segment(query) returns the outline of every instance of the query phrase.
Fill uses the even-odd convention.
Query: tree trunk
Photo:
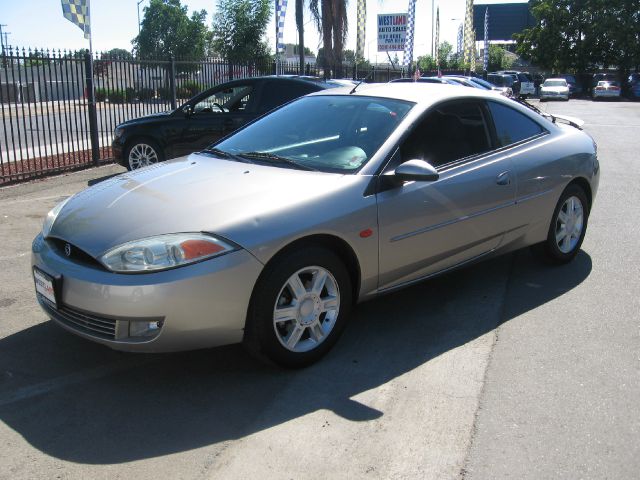
[[[303,75],[305,71],[305,59],[304,36],[304,18],[303,16],[304,0],[296,0],[296,22],[298,33],[299,38],[298,42],[299,54],[299,71],[300,75]]]
[[[332,42],[332,33],[333,27],[332,23],[333,13],[333,6],[331,0],[322,0],[322,29],[324,52],[324,79],[330,78],[331,74],[331,68],[334,63],[334,54]]]

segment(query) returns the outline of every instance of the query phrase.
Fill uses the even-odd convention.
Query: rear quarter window
[[[498,144],[497,147],[504,147],[536,136],[542,134],[545,130],[537,123],[525,115],[510,107],[494,102],[487,102],[494,124]]]

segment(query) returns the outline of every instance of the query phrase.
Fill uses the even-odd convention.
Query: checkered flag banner
[[[439,46],[439,33],[440,29],[439,14],[439,7],[437,8],[436,21],[435,38],[434,42],[435,60],[438,72],[440,69]]]
[[[456,52],[460,54],[461,53],[463,52],[463,27],[462,23],[461,23],[458,28],[457,39],[457,48]]]
[[[464,28],[464,63],[468,65],[472,64],[473,50],[473,46],[475,43],[475,37],[473,37],[473,0],[467,0],[466,4],[466,8]]]
[[[62,9],[64,17],[76,25],[82,30],[83,30],[85,39],[91,39],[90,24],[90,16],[88,0],[61,0]]]
[[[277,43],[276,50],[278,54],[285,52],[285,46],[283,42],[284,25],[285,21],[286,12],[287,4],[287,0],[276,0],[276,31],[277,35],[276,42]]]
[[[476,67],[476,44],[475,40],[476,36],[476,32],[473,28],[472,33],[474,40],[472,43],[471,48],[471,56],[470,69],[472,72],[475,71]]]
[[[413,60],[414,33],[415,27],[415,4],[416,0],[409,0],[406,37],[404,50],[403,57],[403,67],[409,68]]]
[[[366,0],[357,0],[357,28],[356,51],[356,58],[363,58],[364,56],[365,39],[366,23]]]
[[[489,10],[487,6],[485,13],[484,26],[484,53],[483,70],[488,72],[489,54]]]

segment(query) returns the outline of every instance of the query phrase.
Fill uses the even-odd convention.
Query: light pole
[[[137,0],[137,12],[138,24],[139,36],[141,28],[140,25],[141,25],[140,20],[140,12],[139,10],[140,4],[144,2],[144,0]]]

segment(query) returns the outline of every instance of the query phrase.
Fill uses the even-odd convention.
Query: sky
[[[89,46],[80,29],[63,17],[60,0],[0,0],[0,23],[4,32],[9,32],[8,45],[29,48],[81,49]],[[138,33],[137,0],[90,0],[94,51],[104,51],[113,48],[131,49],[131,41]],[[440,41],[449,41],[455,48],[458,26],[464,19],[465,0],[416,0],[416,30],[414,44],[414,58],[431,52],[432,33],[431,28],[431,1],[440,9]],[[367,21],[365,57],[372,61],[386,61],[386,54],[377,52],[376,38],[377,32],[376,22],[378,13],[399,13],[407,11],[409,0],[368,0],[367,5]],[[285,20],[284,43],[297,43],[297,33],[295,25],[295,2],[290,0]],[[349,33],[345,48],[355,50],[356,36],[356,0],[348,0]],[[305,15],[305,43],[312,51],[317,52],[320,39],[307,9]],[[216,0],[182,0],[182,4],[188,6],[189,12],[205,9],[208,13],[207,22],[211,26]],[[275,49],[275,25],[273,15],[267,33],[269,44]],[[474,4],[509,3],[502,0],[482,0]],[[140,6],[141,19],[145,7],[150,2],[142,0]],[[524,0],[512,0],[513,4]],[[402,51],[397,54],[402,59]]]

